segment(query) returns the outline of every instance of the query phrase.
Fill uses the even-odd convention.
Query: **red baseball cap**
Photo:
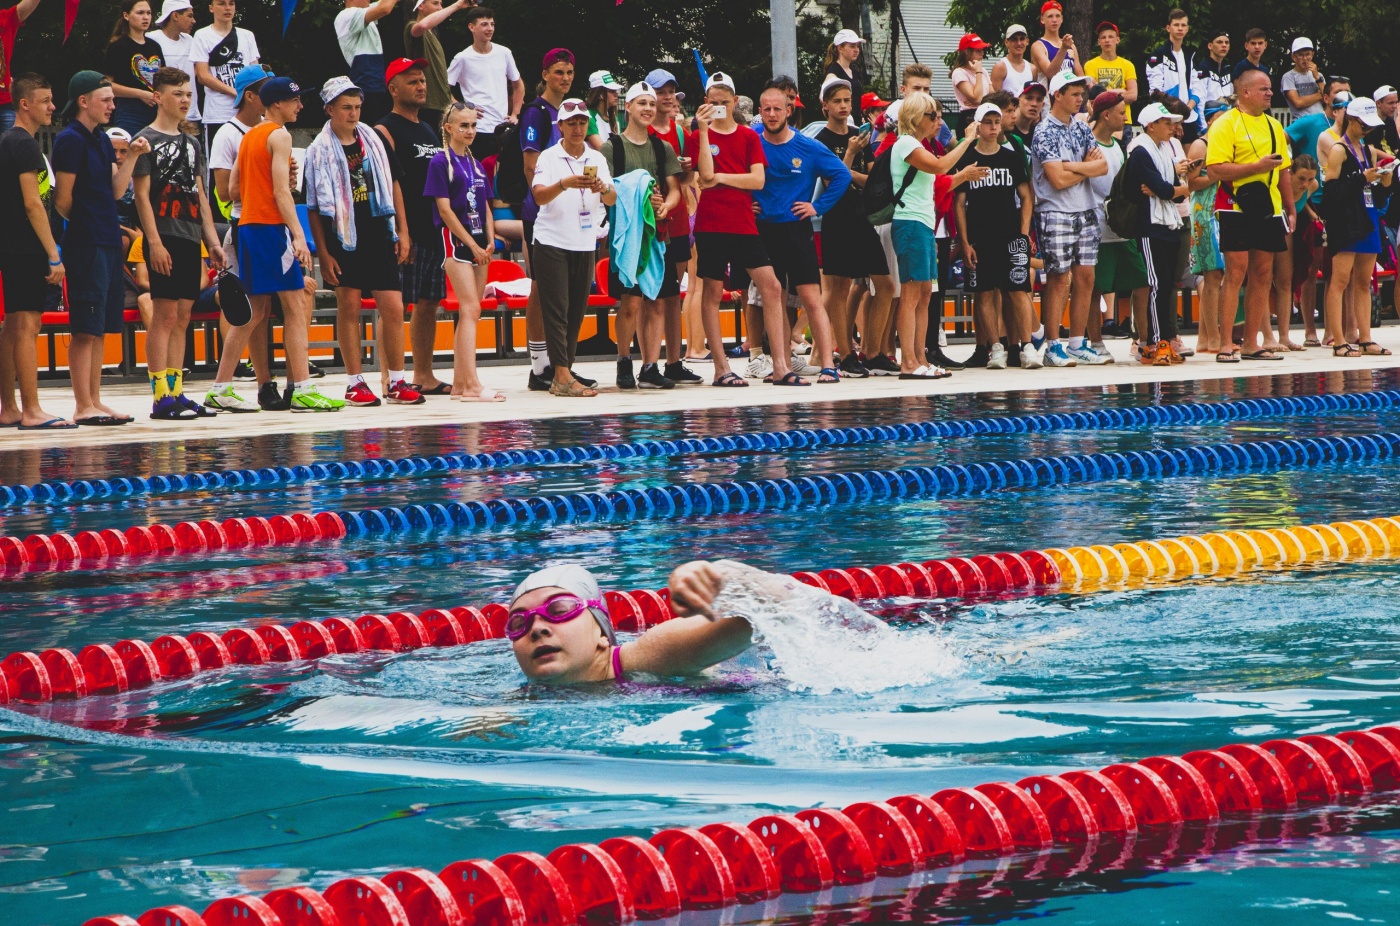
[[[962,36],[958,44],[958,51],[973,49],[986,49],[990,47],[990,44],[981,39],[976,33],[967,33]]]
[[[385,76],[386,85],[397,76],[411,69],[416,69],[426,70],[428,66],[426,59],[411,59],[403,57],[391,61],[386,67]]]
[[[876,92],[866,92],[861,98],[861,110],[867,110],[877,108],[885,108],[890,105],[889,101],[882,100]]]
[[[1048,0],[1041,6],[1041,15],[1052,9],[1063,12],[1062,4],[1057,0]]]
[[[1119,27],[1113,22],[1105,20],[1099,23],[1096,28],[1095,31],[1096,36],[1106,30],[1111,30],[1116,33],[1120,33]]]

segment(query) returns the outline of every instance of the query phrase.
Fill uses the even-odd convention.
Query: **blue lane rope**
[[[758,432],[712,437],[608,443],[563,447],[391,459],[377,458],[293,466],[54,482],[0,487],[0,508],[31,504],[62,504],[140,495],[167,495],[206,490],[271,488],[310,483],[417,478],[450,472],[493,470],[540,465],[762,450],[801,449],[893,442],[911,442],[982,435],[1201,424],[1332,412],[1375,411],[1400,408],[1400,389],[1372,392],[1275,397],[1235,401],[1102,409],[1064,414],[1010,416],[876,426]]]
[[[1189,446],[1180,448],[1032,458],[892,470],[835,473],[787,479],[706,483],[528,497],[506,497],[475,501],[338,511],[349,536],[383,536],[416,531],[457,530],[609,520],[638,520],[745,512],[890,499],[944,497],[996,491],[1132,478],[1149,479],[1221,473],[1257,472],[1329,463],[1352,463],[1394,459],[1400,455],[1400,433],[1385,433]]]

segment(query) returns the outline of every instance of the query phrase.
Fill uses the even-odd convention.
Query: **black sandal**
[[[1346,343],[1331,346],[1332,351],[1334,358],[1340,357],[1350,359],[1362,356],[1362,352],[1359,347]]]
[[[771,385],[777,386],[800,387],[810,386],[812,384],[802,379],[797,373],[791,371],[779,379],[773,380]]]
[[[716,387],[735,388],[748,386],[747,382],[732,371],[713,381],[712,385]]]
[[[1382,347],[1373,341],[1364,341],[1357,344],[1364,356],[1390,356],[1392,352],[1387,349]],[[1376,347],[1380,349],[1376,351],[1368,350],[1371,347]]]

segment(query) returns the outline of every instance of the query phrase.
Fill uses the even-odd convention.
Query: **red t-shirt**
[[[695,218],[695,231],[757,235],[756,220],[752,209],[753,199],[751,192],[721,185],[703,191]],[[709,130],[709,140],[716,173],[747,174],[755,164],[767,166],[759,134],[745,126],[738,126],[728,135]],[[698,145],[699,137],[697,132],[691,143]]]
[[[22,24],[15,6],[0,10],[0,105],[8,105],[12,103],[11,89],[13,80],[10,65],[17,33]]]
[[[649,134],[660,137],[672,147],[678,157],[693,157],[694,135],[686,132],[679,121],[673,120],[670,129],[665,132],[658,132],[654,126],[648,127]],[[691,229],[691,219],[683,198],[680,204],[667,221],[666,238],[671,239],[687,239]]]

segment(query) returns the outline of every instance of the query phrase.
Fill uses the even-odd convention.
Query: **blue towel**
[[[656,214],[650,199],[655,184],[651,174],[644,169],[635,169],[614,180],[618,198],[612,210],[612,230],[610,238],[610,259],[621,284],[627,288],[639,287],[646,298],[656,299],[664,278],[665,247],[657,234]]]

